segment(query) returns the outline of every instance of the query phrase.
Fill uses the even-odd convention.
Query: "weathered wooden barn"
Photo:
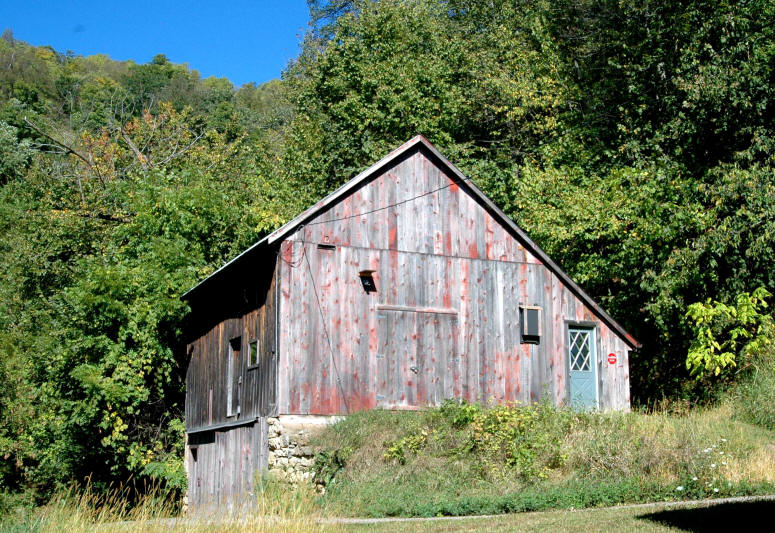
[[[422,137],[417,136],[282,227],[242,253],[184,295],[192,309],[187,341],[189,358],[186,402],[187,458],[190,504],[221,502],[250,491],[255,470],[268,466],[267,419],[281,415],[339,415],[372,408],[415,409],[451,398],[484,401],[529,403],[547,397],[556,403],[603,409],[630,408],[628,353],[637,343],[467,178]]]

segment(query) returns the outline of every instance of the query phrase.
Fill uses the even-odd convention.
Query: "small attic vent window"
[[[363,270],[359,272],[359,277],[363,287],[366,293],[377,292],[377,290],[373,275],[375,271],[371,270]]]
[[[336,246],[332,244],[318,244],[317,247],[320,251],[321,250],[331,251],[336,249]]]
[[[537,306],[520,306],[520,320],[521,342],[524,344],[539,344],[541,335],[541,308]]]

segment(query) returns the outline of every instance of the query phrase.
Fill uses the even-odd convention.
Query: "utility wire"
[[[303,244],[307,244],[305,240],[301,240],[302,245],[301,250],[301,254],[298,258],[294,259],[293,256],[293,241],[284,241],[285,244],[290,244],[291,257],[290,260],[286,259],[285,258],[283,253],[278,247],[277,254],[284,263],[288,264],[291,268],[295,268],[301,265],[306,255],[306,248]]]
[[[318,295],[317,289],[315,284],[314,277],[308,257],[304,252],[303,257],[307,265],[313,290],[320,314],[321,318],[321,321],[325,335],[331,354],[331,359],[335,374],[338,387],[346,410],[349,415],[350,412],[347,397],[342,387],[340,376],[336,363],[336,358],[332,344],[329,335],[325,317],[320,299]],[[305,248],[305,244],[302,239],[302,247]],[[303,226],[300,230],[304,230]]]
[[[307,222],[301,225],[296,231],[296,233],[301,232],[307,226],[330,223],[347,220],[364,216],[399,206],[435,193],[466,181],[473,183],[469,177],[464,177],[459,181],[453,181],[445,185],[410,198],[385,206],[352,215],[321,221],[317,221]],[[282,252],[278,249],[277,254],[281,260],[293,268],[298,267],[305,258],[306,252],[305,244],[325,244],[323,243],[312,243],[305,240],[303,236],[300,241],[302,244],[302,256],[297,259],[292,258],[289,260],[285,259]]]
[[[402,205],[435,193],[450,187],[454,185],[458,185],[463,182],[469,182],[473,183],[469,177],[465,177],[458,181],[453,181],[443,186],[421,194],[392,204],[356,214],[322,221],[314,221],[305,223],[304,226],[308,226],[341,221],[364,216],[377,212],[389,209],[397,206]]]

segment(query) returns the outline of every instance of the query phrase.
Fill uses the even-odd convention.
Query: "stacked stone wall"
[[[283,415],[268,419],[268,470],[278,477],[292,484],[311,482],[314,476],[314,450],[310,445],[310,439],[326,426],[341,418],[332,416],[296,415]]]

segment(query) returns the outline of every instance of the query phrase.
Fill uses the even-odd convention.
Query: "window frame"
[[[543,319],[543,309],[541,306],[533,305],[519,305],[519,322],[520,344],[527,344],[540,345],[543,334],[543,329],[542,325]],[[528,311],[537,311],[537,327],[538,331],[537,335],[525,335],[527,315]]]
[[[260,339],[256,338],[252,338],[248,343],[248,351],[246,361],[247,370],[254,370],[260,368],[261,364],[261,354],[260,350],[261,346]],[[251,365],[251,361],[253,353],[252,349],[255,344],[256,349],[255,354],[255,362]]]
[[[231,418],[239,416],[241,412],[242,367],[241,363],[242,353],[242,335],[232,338],[228,342],[228,351],[226,409],[226,414],[227,418]],[[235,362],[235,358],[240,360]]]

